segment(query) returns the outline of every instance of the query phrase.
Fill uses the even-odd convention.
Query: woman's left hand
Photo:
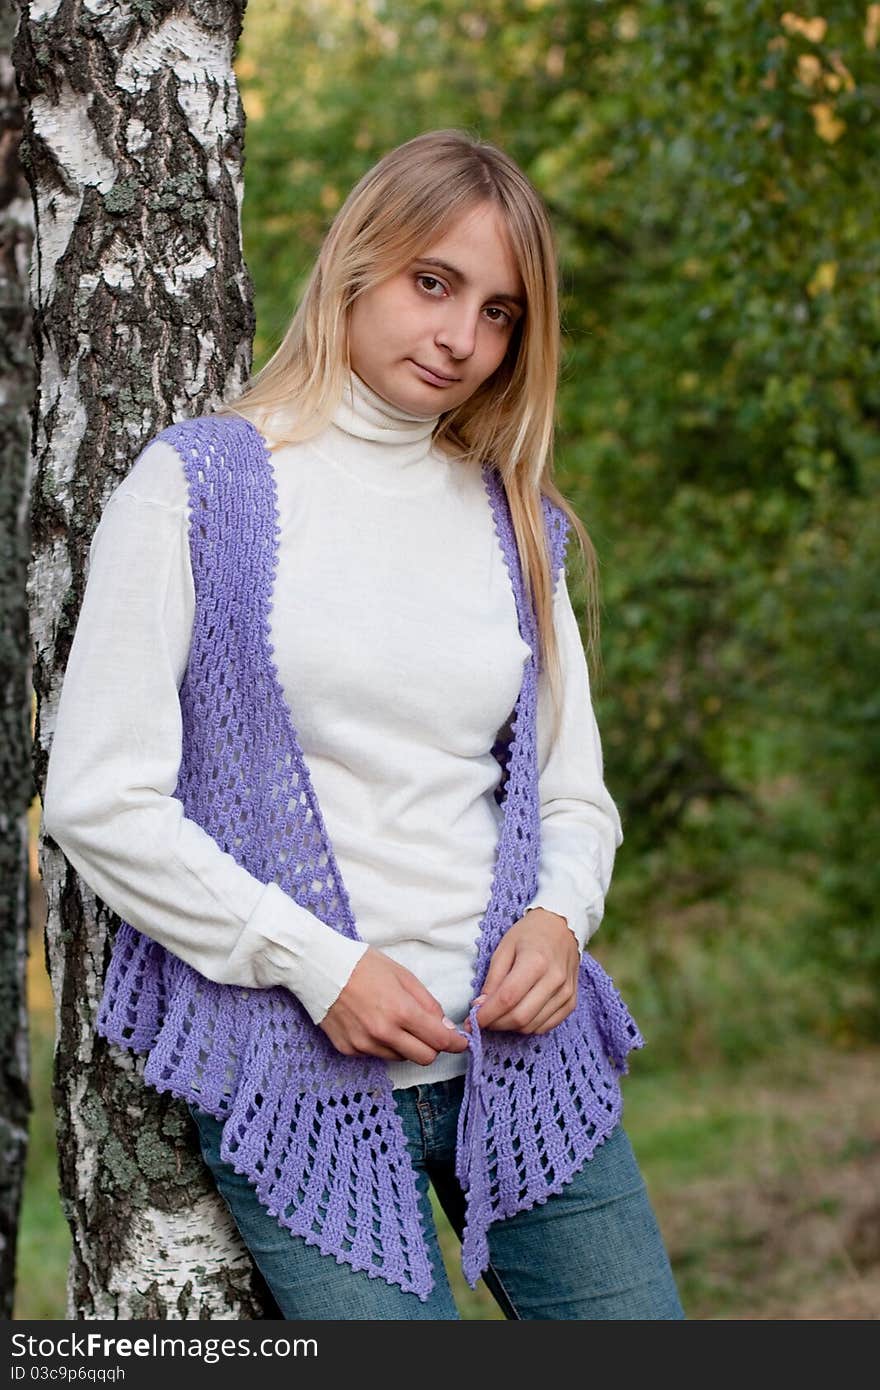
[[[492,956],[480,998],[485,1000],[478,1012],[479,1028],[514,1031],[526,1034],[545,1034],[564,1020],[576,1006],[580,957],[578,944],[564,917],[539,907],[530,910],[505,933]],[[470,1020],[466,1019],[461,1027],[470,1032]]]

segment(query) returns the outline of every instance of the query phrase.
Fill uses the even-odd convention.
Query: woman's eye
[[[500,306],[488,306],[490,314],[496,315],[500,314],[502,318],[494,317],[491,322],[499,325],[512,323],[512,316]],[[429,286],[438,286],[443,289],[443,284],[435,277],[426,273],[420,273],[415,276],[416,283],[423,289],[427,281]],[[429,288],[425,292],[437,297],[434,293],[433,289]]]

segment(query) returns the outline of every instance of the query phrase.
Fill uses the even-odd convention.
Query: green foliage
[[[604,679],[594,687],[610,786],[621,807],[625,833],[602,939],[631,934],[635,907],[651,912],[651,931],[694,901],[734,912],[753,866],[779,864],[781,882],[803,873],[807,899],[777,901],[793,970],[807,974],[826,999],[802,1021],[840,1037],[877,1034],[880,957],[877,854],[878,656],[872,557],[876,557],[880,331],[878,182],[874,170],[880,25],[875,8],[846,1],[802,15],[764,0],[489,1],[476,9],[460,0],[342,0],[318,7],[252,0],[238,65],[248,117],[244,240],[257,292],[257,361],[275,349],[336,207],[356,180],[385,150],[425,129],[456,125],[498,143],[522,164],[550,207],[559,238],[566,355],[560,393],[557,475],[599,547],[605,612]],[[681,956],[664,957],[659,943],[653,978],[675,1017],[682,999]],[[760,1039],[765,1025],[750,1012],[733,1015],[729,1045],[748,1048],[742,1018]],[[757,939],[732,1002],[751,969],[773,971],[772,954]]]

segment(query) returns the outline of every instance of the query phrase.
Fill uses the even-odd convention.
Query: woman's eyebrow
[[[462,285],[468,285],[470,281],[464,272],[447,262],[439,258],[427,257],[418,257],[418,263],[431,265],[442,269],[457,279]],[[516,294],[504,292],[495,292],[488,297],[494,300],[503,300],[514,304],[525,310],[525,300]]]

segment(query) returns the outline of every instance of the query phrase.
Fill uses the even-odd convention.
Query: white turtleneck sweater
[[[87,585],[62,689],[44,793],[43,825],[90,887],[121,917],[215,981],[251,987],[285,986],[320,1023],[369,945],[383,951],[414,973],[456,1023],[467,1016],[479,926],[488,903],[501,815],[493,796],[501,771],[490,750],[515,703],[528,650],[518,631],[515,601],[480,470],[453,460],[431,443],[438,416],[418,416],[392,405],[351,372],[348,390],[326,429],[309,442],[279,447],[272,456],[280,516],[279,556],[270,623],[275,662],[362,940],[349,941],[271,883],[256,880],[191,819],[174,796],[181,754],[180,684],[186,669],[194,612],[187,487],[181,459],[168,443],[151,441],[110,496],[92,540]],[[564,916],[582,949],[599,925],[623,828],[603,779],[602,753],[579,631],[563,574],[553,604],[565,686],[560,737],[551,745],[549,688],[539,680],[538,727],[542,839],[537,905]],[[407,1061],[387,1063],[394,1087],[448,1078],[466,1070],[467,1053],[441,1053],[430,1067]],[[270,442],[277,438],[281,411],[262,426]]]

